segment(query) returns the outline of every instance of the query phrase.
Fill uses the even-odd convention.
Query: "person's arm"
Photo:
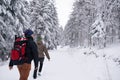
[[[47,49],[44,45],[44,51],[46,56],[49,61],[50,59],[50,57]]]
[[[10,71],[13,67],[12,59],[11,61],[10,59],[9,66]]]
[[[34,61],[35,69],[39,68],[38,67],[38,51],[37,46],[35,42],[32,42],[31,47],[32,52]]]

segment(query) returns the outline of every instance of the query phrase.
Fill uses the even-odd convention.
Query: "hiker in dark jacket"
[[[38,68],[38,51],[37,46],[33,39],[34,37],[33,31],[29,29],[27,29],[24,33],[26,38],[27,38],[26,48],[25,51],[26,51],[25,54],[25,59],[23,64],[19,65],[17,65],[18,71],[19,69],[20,79],[18,80],[28,80],[28,78],[31,68],[31,63],[33,59],[34,61],[34,69],[37,70]],[[10,71],[13,67],[12,61],[10,61],[9,67]],[[35,78],[38,76],[33,76],[35,80]]]
[[[41,73],[43,65],[45,55],[50,62],[50,57],[47,49],[43,44],[40,37],[38,37],[37,40],[38,52],[38,60],[40,63],[38,75],[42,75],[39,73]]]

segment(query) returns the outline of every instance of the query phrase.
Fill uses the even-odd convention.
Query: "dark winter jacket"
[[[32,37],[31,36],[26,38],[28,39],[27,42],[26,48],[25,52],[26,50],[25,56],[25,60],[22,62],[25,63],[31,64],[31,61],[34,60],[35,67],[38,67],[38,51],[37,46]],[[13,63],[11,59],[9,65],[9,66],[13,66]]]
[[[38,51],[38,57],[41,58],[43,58],[46,54],[46,56],[49,60],[50,58],[47,48],[43,45],[42,41],[37,41]]]
[[[27,63],[31,64],[31,61],[34,60],[35,67],[38,67],[38,51],[37,46],[32,37],[28,37],[27,40],[28,38],[26,50],[26,55],[24,56],[28,59],[24,62]]]

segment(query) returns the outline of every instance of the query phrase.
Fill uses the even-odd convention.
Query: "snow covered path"
[[[41,76],[38,76],[38,78],[36,80],[120,80],[119,74],[120,76],[120,69],[118,65],[111,60],[106,60],[102,57],[98,57],[97,59],[94,55],[85,55],[83,54],[84,50],[79,49],[75,48],[59,48],[61,49],[50,51],[49,52],[51,57],[51,61],[48,61],[46,58],[45,60],[42,73],[41,72]],[[19,75],[16,67],[12,68],[14,69],[10,71],[8,68],[8,63],[4,63],[4,66],[1,66],[0,69],[0,80],[19,80]],[[33,67],[32,65],[32,69],[30,73],[29,78],[28,80],[34,80],[32,77],[33,73]],[[108,70],[107,68],[108,65]],[[107,62],[107,66],[106,64]]]

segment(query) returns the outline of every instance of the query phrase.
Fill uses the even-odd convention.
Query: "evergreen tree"
[[[96,15],[95,16],[96,10],[96,6],[94,1],[93,0],[87,1],[89,0],[77,0],[74,4],[73,12],[72,13],[70,17],[70,19],[67,24],[65,28],[65,33],[64,31],[65,35],[65,39],[66,37],[65,43],[67,43],[72,46],[88,46],[90,41],[88,40],[90,40],[89,37],[90,29],[90,25],[94,22],[94,18]]]
[[[31,27],[34,31],[35,29],[36,34],[37,34],[41,35],[42,39],[44,42],[47,48],[52,49],[57,47],[58,42],[58,38],[57,38],[59,34],[58,20],[55,6],[54,5],[54,1],[46,0],[35,0],[31,2],[31,7],[32,5],[31,11],[32,15],[31,13]]]
[[[95,22],[92,24],[91,29],[91,41],[92,45],[90,46],[94,45],[92,46],[98,45],[99,47],[103,47],[105,40],[104,41],[105,37],[105,29],[106,31],[103,20],[101,18],[101,14],[98,14],[98,16]]]
[[[65,28],[64,33],[64,43],[65,45],[76,46],[89,46],[96,45],[100,46],[99,43],[103,45],[100,45],[106,47],[107,44],[111,44],[119,41],[120,39],[120,20],[119,14],[120,12],[120,1],[118,0],[77,0],[74,4],[73,12],[72,13]]]
[[[1,23],[0,27],[0,31],[1,29],[0,34],[0,43],[1,47],[0,45],[0,50],[2,50],[5,55],[9,53],[12,46],[13,46],[14,36],[14,35],[18,34],[22,34],[23,30],[24,29],[30,26],[26,25],[29,24],[29,21],[26,20],[28,20],[26,16],[27,16],[25,8],[26,4],[25,5],[26,1],[24,0],[0,0],[0,25]]]

